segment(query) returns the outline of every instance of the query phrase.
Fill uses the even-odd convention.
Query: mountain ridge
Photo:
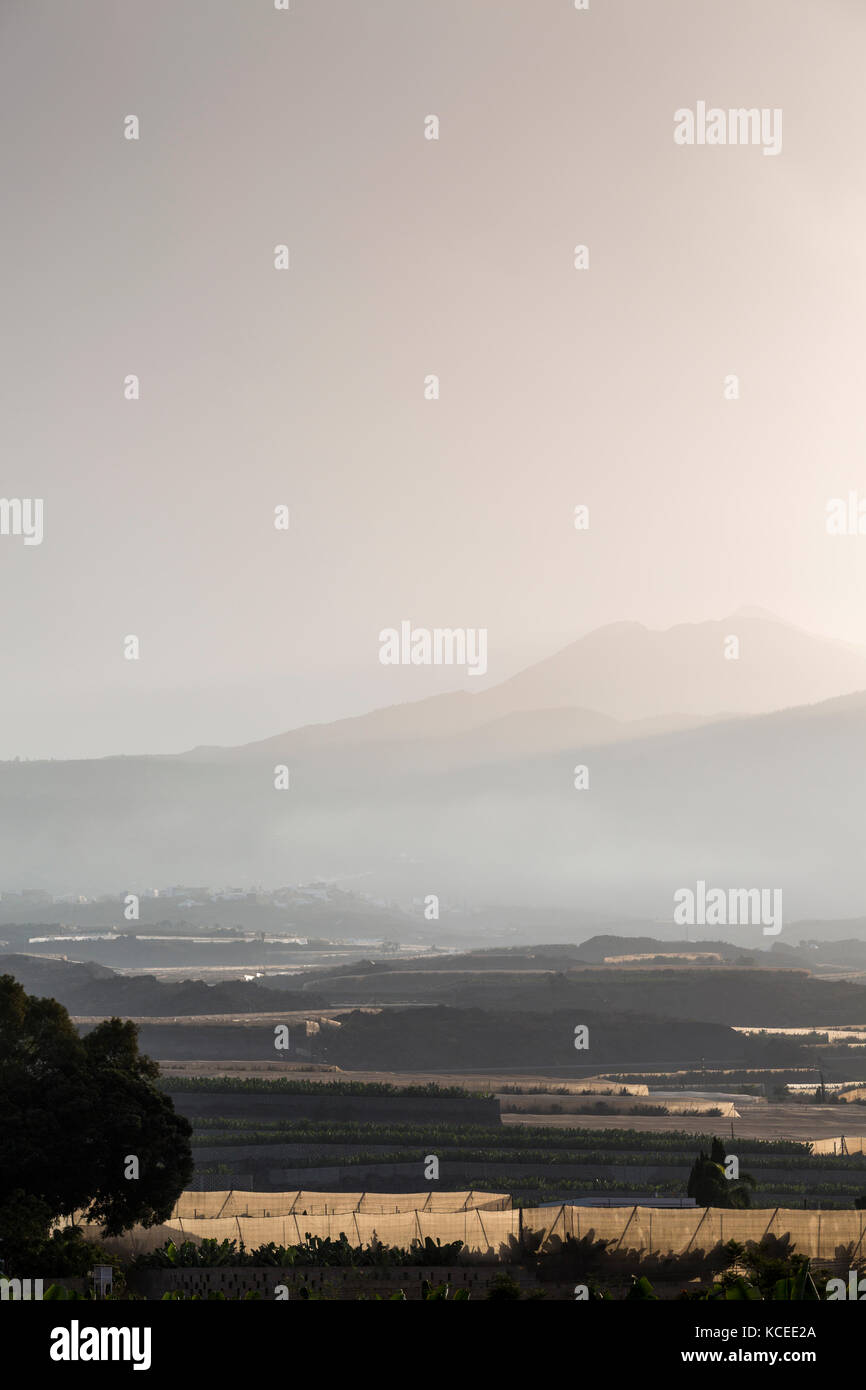
[[[241,745],[202,746],[169,756],[191,761],[231,759],[362,742],[384,742],[422,738],[445,738],[476,730],[510,716],[565,709],[624,725],[669,720],[673,728],[805,705],[866,689],[866,649],[810,633],[760,609],[741,609],[722,619],[655,629],[633,621],[616,622],[596,628],[542,660],[481,692],[458,690],[391,705],[340,720],[308,724]],[[744,636],[746,649],[737,660],[725,660],[723,642],[726,636]],[[684,702],[677,699],[698,658],[702,664],[701,679]],[[786,668],[776,677],[773,696],[761,695],[782,654]],[[655,691],[646,695],[647,671],[637,669],[640,659],[653,663]],[[645,691],[629,701],[618,689],[638,685]],[[596,669],[588,675],[581,664],[596,652]],[[830,673],[821,660],[833,652],[839,660]],[[600,651],[605,670],[597,671]],[[632,645],[627,652],[621,645],[623,638]],[[622,736],[631,737],[641,732],[631,729]],[[693,634],[697,645],[685,646]],[[593,699],[579,697],[591,690]]]

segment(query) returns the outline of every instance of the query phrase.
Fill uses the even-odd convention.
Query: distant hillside
[[[458,1010],[443,1007],[432,1010],[389,1010],[375,1014],[355,1012],[340,1017],[341,1027],[324,1030],[314,1041],[316,1058],[348,1068],[393,1068],[398,1057],[405,1068],[454,1070],[491,1067],[538,1067],[583,1068],[586,1075],[593,1068],[693,1065],[703,1057],[708,1065],[769,1065],[771,1058],[785,1058],[789,1065],[804,1054],[804,1048],[784,1038],[769,1046],[715,1023],[663,1020],[638,1013],[615,1016],[593,1009],[584,1010],[578,1020],[589,1028],[589,1050],[581,1053],[574,1048],[575,1013],[569,1010],[540,1014],[514,1014],[508,1011]]]
[[[325,993],[333,1006],[426,1003],[457,1008],[541,1012],[572,1008],[577,1016],[604,1007],[612,1017],[638,1012],[660,1018],[704,1021],[742,1027],[795,1027],[854,1023],[866,1015],[866,989],[865,985],[813,977],[805,969],[715,966],[641,969],[624,966],[601,970],[592,968],[544,971],[519,968],[476,971],[469,969],[411,970],[411,961],[402,968],[364,962],[357,966],[309,976],[309,987]]]
[[[683,728],[733,714],[749,714],[814,703],[866,688],[866,649],[811,634],[759,609],[743,609],[722,619],[652,631],[636,621],[611,623],[593,631],[499,685],[477,693],[457,691],[327,724],[307,726],[237,748],[200,747],[181,756],[211,762],[325,753],[373,744],[449,742],[455,761],[526,755],[577,741],[593,745]],[[733,635],[740,643],[738,660],[724,659],[725,641]]]
[[[848,938],[836,941],[810,940],[809,936],[817,924],[798,924],[798,935],[804,938],[796,945],[785,942],[775,942],[771,949],[773,963],[782,964],[789,960],[793,964],[802,965],[813,971],[844,968],[866,972],[866,939]],[[850,931],[851,925],[860,926],[866,937],[866,922],[846,924]]]
[[[721,620],[679,625],[657,632],[635,622],[614,623],[596,630],[485,694],[487,706],[500,712],[577,704],[622,719],[652,718],[677,712],[694,715],[766,712],[795,705],[812,703],[866,688],[866,649],[810,634],[759,609],[742,609]],[[731,635],[739,639],[739,659],[725,660],[724,643]]]
[[[264,1012],[325,1007],[325,1000],[317,994],[262,989],[253,982],[226,982],[209,985],[197,980],[165,983],[147,975],[123,976],[98,965],[69,963],[22,955],[0,956],[0,973],[13,975],[29,994],[55,998],[75,1016],[151,1017]]]
[[[665,940],[644,936],[627,937],[610,935],[599,935],[582,942],[579,948],[580,956],[585,962],[602,964],[606,959],[616,959],[628,955],[667,956],[680,954],[684,957],[693,955],[716,954],[726,961],[735,962],[743,953],[742,949],[726,941],[701,938],[699,942],[683,940]],[[762,952],[753,950],[749,954],[757,965],[762,963]],[[766,964],[771,962],[766,955]]]
[[[448,732],[430,735],[439,716],[408,707],[313,732],[302,730],[232,754],[201,752],[194,757],[2,764],[0,768],[0,833],[8,861],[21,884],[84,892],[161,883],[295,883],[319,879],[356,880],[371,897],[416,903],[415,919],[427,942],[445,929],[447,908],[457,902],[571,908],[585,920],[658,919],[658,938],[684,936],[673,924],[673,894],[701,879],[714,886],[781,889],[784,903],[783,938],[798,917],[845,918],[862,912],[863,819],[856,812],[866,780],[866,694],[858,693],[766,714],[695,723],[666,732],[613,723],[609,710],[593,715],[588,700],[604,696],[600,672],[650,708],[664,685],[671,695],[697,689],[693,658],[707,699],[721,709],[743,705],[750,690],[811,690],[856,678],[863,655],[764,618],[633,636],[606,629],[552,661],[568,675],[571,705],[565,710],[496,711],[489,700],[505,687],[448,702]],[[690,940],[725,938],[749,951],[768,944],[760,925],[694,926]],[[719,656],[720,627],[731,625],[744,640],[739,663]],[[424,898],[431,893],[441,897],[440,925],[423,917]],[[284,762],[291,772],[288,791],[274,789],[274,766]],[[624,660],[622,641],[631,653],[644,652],[648,666]],[[468,730],[467,699],[485,725]],[[588,787],[575,788],[576,766],[587,767]],[[545,684],[553,702],[556,679]],[[799,685],[791,671],[802,662]],[[664,720],[677,719],[675,703]]]

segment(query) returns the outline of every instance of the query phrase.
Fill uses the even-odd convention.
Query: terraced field
[[[506,1191],[525,1204],[583,1196],[630,1197],[685,1197],[691,1168],[700,1149],[710,1149],[713,1130],[665,1129],[654,1132],[607,1123],[575,1127],[574,1117],[555,1117],[562,1123],[529,1123],[526,1116],[504,1118],[520,1123],[488,1124],[319,1121],[216,1114],[195,1117],[193,1145],[199,1172],[213,1178],[238,1170],[256,1177],[257,1186],[297,1186],[377,1190],[415,1190],[425,1182],[425,1169],[432,1155],[440,1164],[434,1190],[465,1188]],[[765,1140],[743,1137],[726,1145],[755,1180],[754,1206],[803,1205],[852,1206],[866,1191],[866,1158],[860,1154],[841,1156],[811,1154],[807,1144],[778,1138]]]

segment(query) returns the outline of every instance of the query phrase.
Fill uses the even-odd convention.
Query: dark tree
[[[714,1137],[709,1155],[702,1150],[692,1167],[686,1193],[694,1198],[700,1206],[743,1209],[751,1206],[751,1189],[755,1184],[754,1178],[744,1173],[737,1179],[727,1179],[725,1168],[727,1157],[723,1142]]]
[[[116,1018],[102,1022],[82,1039],[58,1001],[29,996],[12,976],[0,976],[0,1260],[20,1251],[25,1226],[31,1243],[37,1227],[47,1236],[50,1222],[77,1211],[79,1219],[101,1224],[106,1235],[115,1235],[137,1222],[148,1227],[166,1219],[193,1172],[189,1121],[175,1113],[171,1100],[155,1087],[159,1067],[138,1051],[136,1026]]]

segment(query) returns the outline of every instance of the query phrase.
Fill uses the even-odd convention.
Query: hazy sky
[[[467,683],[450,671],[381,667],[377,634],[401,621],[489,629],[489,680],[498,680],[600,624],[628,617],[655,626],[720,617],[743,604],[761,605],[818,632],[866,643],[866,537],[828,537],[826,500],[866,486],[864,391],[864,168],[866,7],[858,0],[594,0],[584,14],[569,0],[293,0],[287,14],[267,0],[5,1],[0,2],[0,183],[3,191],[2,496],[44,498],[43,544],[0,535],[1,756],[81,756],[239,742]],[[782,153],[768,158],[759,147],[677,147],[673,139],[675,109],[707,104],[782,109]],[[573,530],[575,504],[590,505],[590,531]],[[590,269],[573,269],[574,244],[590,246]],[[141,660],[123,660],[125,635],[140,637]],[[424,400],[426,374],[441,375],[440,400]],[[273,269],[275,244],[289,244],[290,270]],[[126,374],[140,375],[141,400],[124,400]],[[277,503],[292,510],[287,534],[272,527]],[[140,140],[123,138],[126,115],[140,117]],[[740,400],[723,399],[729,373],[740,377]],[[428,114],[441,120],[439,141],[423,138]]]

